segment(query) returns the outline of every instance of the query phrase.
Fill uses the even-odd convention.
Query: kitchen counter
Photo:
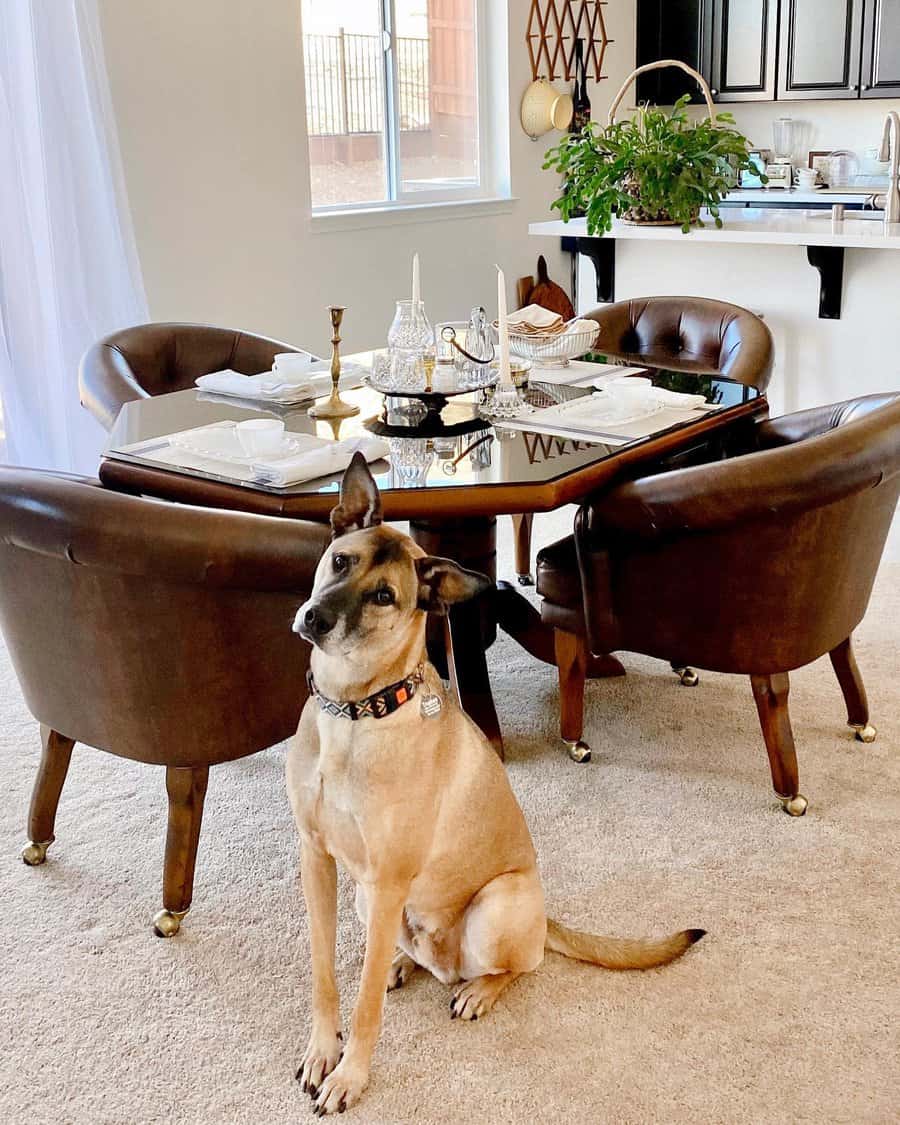
[[[705,226],[683,233],[678,226],[635,225],[614,220],[613,229],[604,236],[588,236],[585,219],[554,220],[529,224],[529,233],[534,236],[561,237],[563,248],[573,254],[573,275],[577,273],[577,257],[583,253],[594,262],[597,280],[597,300],[605,302],[615,300],[615,245],[618,240],[649,242],[675,242],[687,246],[738,244],[806,247],[809,262],[820,274],[819,317],[826,319],[839,319],[841,314],[844,256],[845,249],[900,250],[900,224],[886,225],[881,218],[846,218],[841,221],[833,220],[829,211],[804,211],[763,208],[723,209],[723,228],[717,228],[708,214],[704,213]],[[577,276],[573,276],[573,289],[577,284]]]
[[[809,212],[760,208],[746,208],[722,213],[723,227],[718,229],[708,214],[704,214],[705,226],[684,234],[678,226],[633,225],[614,219],[613,230],[601,238],[704,242],[719,242],[812,246],[833,246],[878,249],[900,249],[900,223],[886,227],[881,219],[846,218],[839,222],[832,221],[830,212]],[[584,238],[597,238],[587,235],[586,219],[573,219],[566,223],[556,220],[529,224],[530,235]]]

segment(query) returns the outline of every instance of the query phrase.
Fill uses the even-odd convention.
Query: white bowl
[[[276,419],[252,419],[235,424],[235,431],[242,449],[247,457],[260,457],[275,453],[281,449],[284,439],[285,426],[283,421]]]

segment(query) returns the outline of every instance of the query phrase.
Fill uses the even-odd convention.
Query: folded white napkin
[[[389,455],[388,442],[378,437],[362,435],[336,442],[323,440],[322,445],[314,448],[308,448],[292,457],[271,461],[261,460],[253,463],[251,467],[254,479],[260,482],[281,487],[339,473],[348,467],[353,456],[357,451],[362,452],[368,463]]]
[[[290,403],[327,395],[331,389],[330,362],[311,359],[301,370],[279,369],[250,376],[228,369],[201,376],[195,380],[195,384],[204,391],[249,399],[263,399],[267,401]],[[339,386],[343,390],[359,387],[369,370],[356,363],[343,363]]]
[[[599,333],[600,326],[596,320],[578,318],[566,323],[564,330],[565,335],[591,332],[595,332]]]
[[[536,304],[531,304],[507,315],[507,323],[510,331],[519,333],[555,331],[561,329],[564,323],[563,319],[560,315],[542,307]]]

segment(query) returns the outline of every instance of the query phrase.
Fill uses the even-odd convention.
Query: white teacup
[[[285,427],[284,422],[277,419],[251,419],[235,424],[235,431],[244,454],[249,457],[261,457],[278,452],[283,444]]]
[[[795,177],[795,182],[798,187],[802,189],[809,190],[815,187],[818,182],[818,170],[809,168],[798,168]]]
[[[618,401],[630,405],[636,405],[646,402],[650,397],[652,382],[648,377],[632,376],[611,380],[604,388],[605,392]]]

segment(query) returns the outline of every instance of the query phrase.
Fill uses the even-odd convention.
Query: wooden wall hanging
[[[586,69],[590,72],[593,66],[593,80],[599,81],[606,76],[601,73],[607,46],[613,41],[608,38],[603,15],[606,0],[532,0],[526,33],[526,41],[531,61],[533,81],[542,76],[551,81],[559,77],[571,82],[575,76],[575,42],[579,38],[584,40]]]

